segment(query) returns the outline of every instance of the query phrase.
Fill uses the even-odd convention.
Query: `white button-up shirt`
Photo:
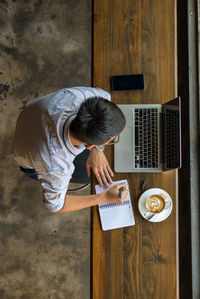
[[[84,144],[77,147],[73,146],[69,137],[69,127],[72,121],[75,117],[82,102],[91,97],[101,97],[110,100],[110,94],[103,90],[98,88],[78,87],[73,87],[60,90],[56,92],[35,100],[24,109],[20,114],[17,121],[14,142],[14,148],[13,152],[14,158],[19,165],[26,168],[32,168],[36,170],[38,174],[38,178],[43,188],[43,203],[53,212],[61,210],[65,202],[65,197],[68,187],[69,182],[74,171],[74,166],[73,161],[77,155],[81,153],[85,148]]]

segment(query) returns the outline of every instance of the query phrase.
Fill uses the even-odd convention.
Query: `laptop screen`
[[[162,152],[163,156],[164,170],[176,169],[181,167],[182,160],[181,157],[181,100],[179,96],[171,101],[168,102],[162,105],[162,139]]]

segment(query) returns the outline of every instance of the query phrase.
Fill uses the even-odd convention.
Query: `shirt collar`
[[[86,147],[83,145],[75,146],[71,143],[70,136],[70,128],[69,130],[70,125],[75,118],[76,117],[76,113],[75,115],[71,115],[66,121],[63,126],[63,134],[64,142],[67,148],[72,154],[76,156],[77,155],[81,153]]]

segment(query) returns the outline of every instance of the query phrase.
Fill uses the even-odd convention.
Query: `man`
[[[14,142],[14,158],[24,172],[34,172],[43,187],[43,201],[46,207],[52,212],[63,212],[74,211],[106,202],[123,202],[128,192],[126,184],[119,184],[98,195],[75,196],[66,194],[69,182],[75,169],[73,162],[76,156],[80,154],[86,149],[91,151],[86,165],[88,177],[92,169],[100,185],[104,185],[108,187],[112,180],[113,173],[102,150],[104,145],[115,142],[125,125],[125,119],[121,110],[114,104],[110,102],[110,94],[101,89],[97,88],[75,87],[71,88],[63,89],[34,101],[25,108],[20,114],[17,121]],[[123,186],[122,199],[119,198],[119,188]]]

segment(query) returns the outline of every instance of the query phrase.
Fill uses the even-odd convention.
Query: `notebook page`
[[[125,203],[108,203],[100,204],[98,205],[100,217],[102,228],[103,230],[107,230],[130,226],[134,225],[135,223],[132,207],[130,196],[130,192],[128,194],[124,202]],[[97,194],[103,192],[108,189],[100,186],[96,184],[95,189]],[[118,183],[127,183],[127,180],[123,180],[119,181],[116,181],[108,187],[110,188],[114,185]]]

